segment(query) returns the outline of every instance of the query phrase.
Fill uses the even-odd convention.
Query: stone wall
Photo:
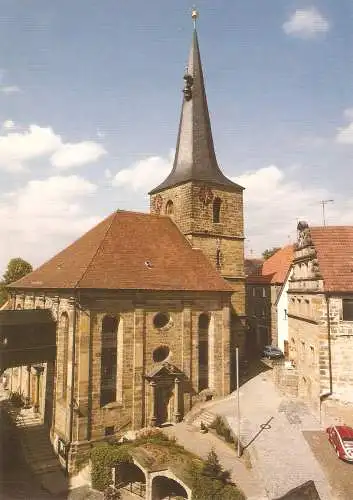
[[[173,202],[173,211],[172,218],[182,232],[189,240],[193,247],[201,249],[220,273],[228,282],[234,290],[232,301],[233,313],[241,320],[234,323],[233,339],[235,343],[243,349],[244,341],[245,298],[244,253],[243,195],[241,190],[231,187],[207,186],[212,192],[210,199],[205,202],[200,199],[200,190],[206,186],[198,182],[189,182],[178,186],[166,189],[159,193],[152,195],[150,201],[150,213],[167,214],[167,202]],[[216,197],[221,199],[220,222],[213,222],[213,201]]]
[[[59,441],[72,443],[69,449],[69,471],[74,471],[77,455],[87,449],[87,443],[105,438],[109,427],[109,434],[116,434],[149,425],[152,412],[152,389],[145,377],[151,375],[158,365],[153,358],[153,351],[161,346],[169,347],[169,355],[165,360],[185,374],[186,379],[182,389],[183,397],[182,412],[186,413],[191,407],[199,388],[198,317],[205,312],[211,317],[208,338],[209,385],[216,395],[229,395],[231,374],[230,361],[230,307],[229,294],[163,292],[165,293],[92,293],[80,294],[76,302],[71,296],[15,296],[12,304],[33,308],[33,306],[51,308],[58,323],[57,334],[57,358],[52,382],[53,394],[51,437],[57,452],[59,448]],[[106,314],[120,317],[118,339],[118,353],[117,396],[116,400],[101,407],[101,361],[102,347],[101,338],[102,320]],[[155,328],[154,317],[159,311],[170,314],[170,322],[164,328]],[[21,386],[25,386],[24,369],[19,368],[17,374]],[[48,395],[43,385],[41,410],[44,414],[44,402]],[[171,414],[177,409],[173,407],[175,399],[170,398]]]

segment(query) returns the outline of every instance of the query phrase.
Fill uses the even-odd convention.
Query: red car
[[[334,448],[336,452],[338,457],[343,460],[348,461],[353,463],[353,430],[351,427],[344,425],[339,425],[335,426],[327,427],[326,431],[328,434],[328,438],[330,442]]]

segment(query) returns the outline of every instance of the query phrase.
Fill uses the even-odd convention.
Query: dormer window
[[[221,200],[219,197],[216,197],[213,203],[213,221],[214,223],[218,223],[220,222],[220,218]]]

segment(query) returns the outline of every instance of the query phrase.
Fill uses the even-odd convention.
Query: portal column
[[[26,369],[27,371],[27,394],[25,400],[25,408],[29,408],[32,406],[31,403],[31,365],[28,365]]]
[[[155,427],[157,422],[157,385],[155,381],[151,381],[150,384],[150,385],[152,389],[152,413],[150,421],[150,425],[153,427]]]
[[[176,378],[175,379],[175,404],[175,413],[174,417],[175,419],[175,423],[179,423],[181,420],[181,414],[179,404],[180,406],[180,379]]]
[[[44,367],[40,366],[36,366],[35,368],[34,366],[36,378],[36,388],[35,395],[34,412],[37,413],[39,412],[40,404],[40,383],[41,375],[44,371]]]

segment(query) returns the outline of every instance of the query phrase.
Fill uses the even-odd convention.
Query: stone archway
[[[146,477],[144,472],[139,466],[134,463],[126,462],[122,462],[116,467],[116,471],[118,475],[119,479],[119,484],[115,485],[120,489],[128,491],[141,498],[145,498],[146,494]]]
[[[188,499],[189,497],[187,492],[185,488],[180,483],[173,479],[165,476],[155,476],[152,481],[152,500],[162,500],[166,499],[170,500],[177,497],[182,498]]]

